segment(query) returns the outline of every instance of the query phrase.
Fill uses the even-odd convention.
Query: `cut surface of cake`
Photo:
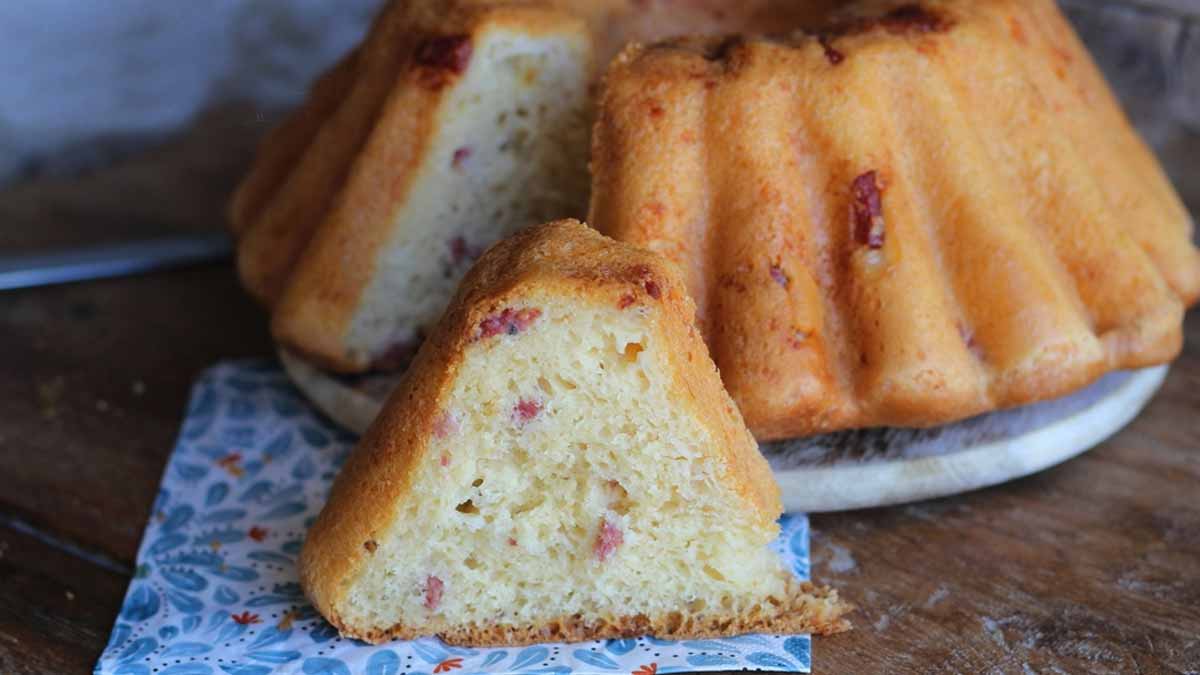
[[[929,0],[923,3],[862,1],[836,13],[818,29],[775,38],[686,39],[628,48],[608,70],[593,142],[590,223],[605,234],[655,250],[679,266],[698,308],[701,328],[725,383],[759,441],[867,426],[927,426],[1066,394],[1111,370],[1165,363],[1180,350],[1183,309],[1200,295],[1200,256],[1192,242],[1192,221],[1150,151],[1132,130],[1098,71],[1052,0]]]
[[[587,161],[597,72],[627,40],[800,24],[831,0],[756,0],[734,8],[717,1],[673,0],[413,0],[388,2],[361,45],[315,83],[306,103],[265,139],[256,163],[229,205],[233,230],[238,236],[238,269],[245,287],[273,310],[273,333],[280,342],[329,369],[345,372],[397,368],[412,354],[424,330],[437,319],[465,270],[486,246],[519,228],[552,219],[585,214],[589,184]]]
[[[562,221],[525,230],[490,249],[468,273],[446,313],[340,474],[324,509],[309,533],[300,560],[301,580],[313,604],[345,635],[374,642],[434,635],[454,644],[514,644],[652,635],[675,638],[762,632],[835,632],[849,628],[836,593],[797,581],[767,546],[778,532],[779,494],[769,469],[726,392],[692,321],[694,308],[674,270],[655,254],[606,239],[578,222]]]

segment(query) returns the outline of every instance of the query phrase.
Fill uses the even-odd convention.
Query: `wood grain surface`
[[[813,517],[814,577],[837,587],[860,608],[853,633],[815,642],[815,671],[831,673],[908,672],[1198,672],[1200,666],[1200,314],[1187,320],[1188,344],[1160,394],[1135,423],[1100,448],[1047,473],[977,493],[910,506]],[[125,279],[0,294],[0,342],[6,373],[0,380],[0,672],[85,672],[102,648],[132,568],[139,539],[192,382],[198,371],[222,358],[272,354],[259,312],[236,288],[230,267],[220,266]]]

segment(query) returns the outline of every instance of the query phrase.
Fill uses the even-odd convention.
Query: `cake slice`
[[[390,367],[419,341],[419,331],[437,320],[461,276],[486,245],[522,227],[554,217],[582,213],[588,187],[586,156],[592,47],[586,23],[573,15],[532,5],[485,6],[457,2],[445,14],[430,3],[396,3],[389,6],[358,59],[361,72],[349,98],[325,124],[301,161],[311,166],[293,173],[295,199],[288,199],[286,185],[239,246],[240,269],[248,287],[274,305],[272,329],[277,339],[326,367],[342,371]],[[285,256],[269,235],[273,221],[286,245]],[[303,186],[316,176],[329,178],[312,189]],[[294,228],[292,214],[311,224]],[[329,205],[321,216],[317,203]]]
[[[771,473],[728,395],[693,323],[694,308],[682,282],[656,254],[607,239],[574,220],[531,228],[491,248],[468,273],[446,313],[333,485],[328,502],[309,533],[300,561],[302,583],[313,604],[345,635],[373,642],[436,635],[453,644],[514,644],[652,635],[677,638],[760,632],[836,632],[849,628],[836,592],[798,582],[768,547],[778,530],[781,501]]]

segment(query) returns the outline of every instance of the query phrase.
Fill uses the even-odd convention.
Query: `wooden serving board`
[[[890,505],[961,493],[1033,474],[1069,459],[1099,444],[1134,419],[1159,388],[1169,368],[1165,365],[1138,370],[1113,372],[1070,396],[1018,408],[985,414],[955,423],[928,429],[888,428],[862,429],[764,444],[760,447],[777,477],[787,511],[826,512]],[[345,378],[326,373],[282,349],[279,356],[291,380],[322,411],[340,425],[360,435],[369,425],[400,376],[395,374]]]

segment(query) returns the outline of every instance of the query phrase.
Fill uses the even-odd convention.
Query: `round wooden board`
[[[1116,371],[1072,395],[1019,408],[995,412],[931,429],[884,428],[855,430],[761,445],[777,479],[788,511],[824,512],[889,505],[955,494],[1001,483],[1046,469],[1096,446],[1132,420],[1160,387],[1168,369],[1165,365],[1133,371]],[[280,358],[292,382],[326,415],[349,430],[361,434],[372,421],[399,375],[376,375],[348,378],[327,373],[280,349]]]

